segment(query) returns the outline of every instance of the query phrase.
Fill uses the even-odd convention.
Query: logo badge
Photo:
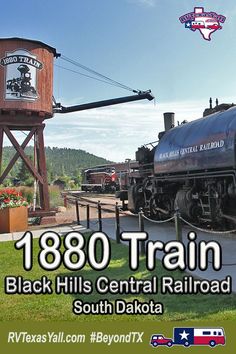
[[[37,70],[42,70],[43,64],[36,59],[36,56],[29,52],[21,49],[12,52],[8,52],[6,56],[0,59],[0,64],[5,67],[6,72],[5,77],[5,100],[27,100],[34,101],[38,98],[37,87]]]
[[[177,327],[173,329],[173,338],[166,337],[162,334],[153,334],[150,340],[150,345],[154,347],[163,346],[171,347],[177,345],[186,347],[198,345],[203,346],[207,346],[214,347],[218,345],[225,345],[226,341],[225,333],[223,328],[202,328],[184,327],[186,328],[181,327]]]
[[[183,24],[185,24],[185,28],[194,31],[198,30],[201,34],[204,39],[210,41],[212,33],[218,30],[222,30],[222,24],[225,22],[226,18],[225,16],[216,14],[215,12],[204,12],[204,8],[202,7],[195,7],[193,12],[184,15],[179,18],[180,22]]]

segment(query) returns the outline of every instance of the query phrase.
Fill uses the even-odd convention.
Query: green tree
[[[26,165],[22,160],[21,163],[18,174],[17,173],[17,178],[19,178],[21,182],[21,184],[24,184],[26,186],[33,186],[34,180],[34,179],[31,173]],[[33,162],[33,158],[32,156],[28,156],[32,162]]]

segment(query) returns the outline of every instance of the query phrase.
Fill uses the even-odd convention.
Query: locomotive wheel
[[[191,206],[189,213],[190,214],[192,219],[196,222],[199,222],[200,218],[201,220],[202,214],[202,210],[200,206],[196,204],[195,204]]]
[[[171,215],[171,201],[169,196],[167,195],[158,195],[160,196],[150,198],[150,201],[149,205],[150,217],[156,220],[163,220]]]
[[[160,212],[161,211],[157,210],[157,206],[156,199],[157,198],[153,197],[150,199],[149,206],[149,210],[151,219],[160,220],[161,214],[160,216]]]

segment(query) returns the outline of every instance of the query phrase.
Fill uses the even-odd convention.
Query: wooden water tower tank
[[[43,131],[45,126],[42,120],[53,117],[53,58],[59,56],[54,48],[42,42],[33,40],[18,38],[2,38],[0,41],[0,185],[9,177],[9,173],[19,157],[21,158],[37,182],[39,190],[39,203],[38,210],[31,210],[31,215],[49,216],[50,214],[48,183]],[[2,157],[4,133],[17,151],[3,172],[2,170]],[[24,150],[32,139],[34,140],[34,162],[27,156]],[[15,137],[12,131],[22,131],[26,136],[22,144],[20,144]]]
[[[55,49],[41,42],[32,40],[17,38],[7,38],[5,39],[0,39],[0,109],[1,115],[14,111],[16,115],[22,113],[28,116],[34,115],[35,117],[45,118],[49,118],[53,116],[52,108],[53,86],[53,59],[58,56]]]

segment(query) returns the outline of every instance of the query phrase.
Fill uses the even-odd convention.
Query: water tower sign
[[[53,59],[58,56],[55,49],[41,42],[18,38],[8,38],[6,39],[0,39],[0,142],[0,185],[4,182],[15,163],[20,157],[26,165],[38,183],[39,189],[39,209],[30,215],[50,215],[48,186],[43,131],[45,126],[44,119],[53,117]],[[6,135],[14,147],[16,151],[14,156],[4,171],[1,171],[3,142],[4,134]],[[24,151],[31,139],[34,139],[34,162],[29,158]],[[15,131],[20,131],[24,132],[26,136],[22,144],[18,142],[13,133]]]
[[[38,60],[36,56],[29,52],[25,50],[17,50],[13,52],[8,52],[6,56],[1,59],[1,63],[5,68],[5,99],[14,100],[35,100],[38,98],[37,85],[37,70],[41,70],[43,68],[43,64]]]

